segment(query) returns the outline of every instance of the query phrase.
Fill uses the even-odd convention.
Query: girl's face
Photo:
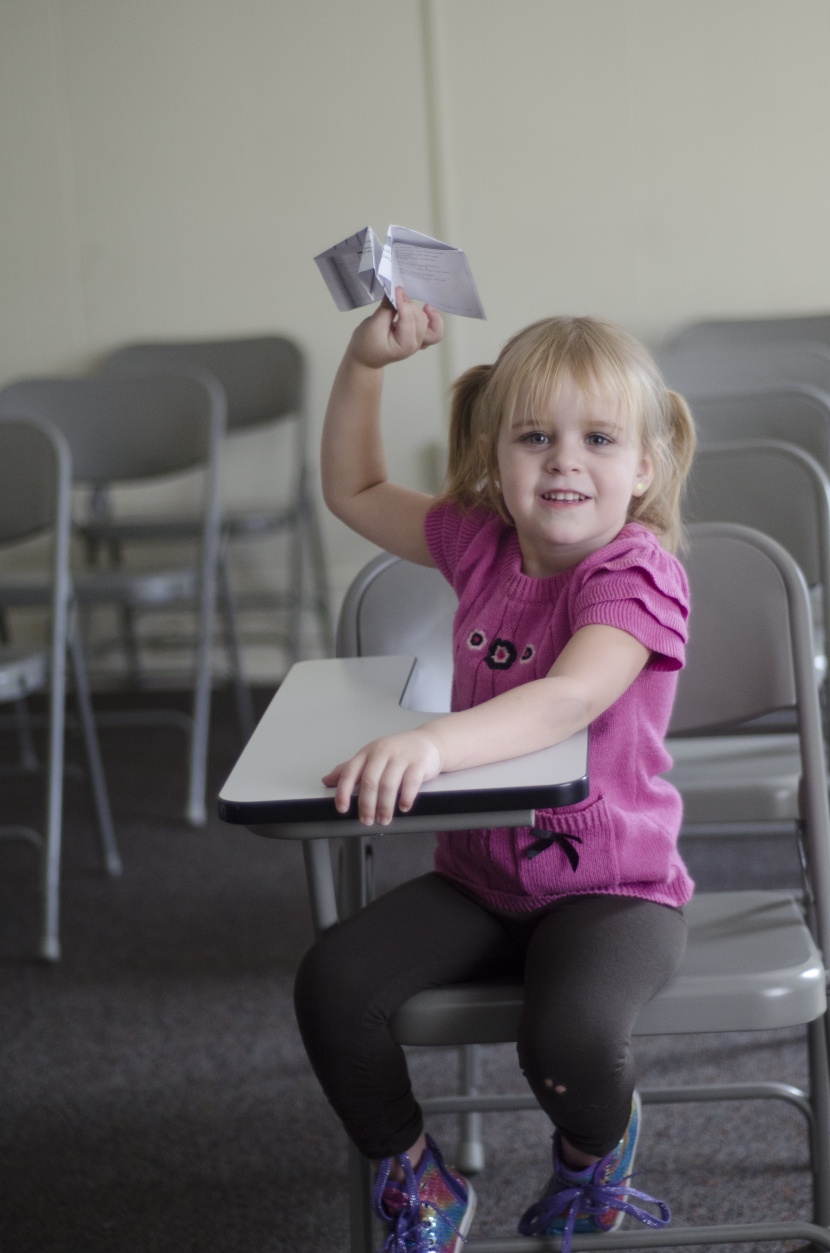
[[[512,427],[504,423],[497,439],[497,460],[502,497],[517,529],[525,574],[540,578],[570,568],[615,538],[626,522],[632,496],[644,494],[652,476],[652,465],[635,434],[627,429],[620,416],[618,406],[597,396],[583,395],[570,378],[564,380],[556,396],[534,417],[528,404],[518,404]]]

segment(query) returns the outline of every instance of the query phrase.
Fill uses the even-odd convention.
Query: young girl
[[[590,725],[589,800],[573,806],[538,812],[534,829],[476,830],[439,835],[434,872],[398,887],[320,938],[301,964],[296,987],[297,1014],[306,1049],[325,1092],[358,1148],[378,1164],[372,1206],[388,1230],[385,1250],[457,1252],[470,1227],[476,1200],[470,1183],[446,1165],[424,1128],[401,1048],[389,1037],[388,1020],[403,1001],[427,987],[511,974],[524,980],[525,997],[517,1050],[522,1070],[553,1126],[553,1174],[545,1191],[520,1219],[520,1233],[534,1235],[611,1230],[627,1212],[656,1227],[670,1221],[668,1207],[657,1201],[657,1215],[631,1203],[628,1195],[654,1201],[627,1185],[640,1127],[629,1036],[638,1013],[678,967],[686,941],[682,908],[694,887],[676,850],[681,809],[679,796],[661,776],[671,762],[663,746],[686,636],[687,582],[673,551],[678,538],[680,492],[694,449],[694,427],[684,400],[667,390],[646,350],[618,327],[585,318],[554,318],[536,323],[509,340],[494,365],[469,369],[454,387],[447,491],[437,499],[388,483],[379,423],[383,368],[441,340],[441,315],[397,291],[397,311],[386,301],[356,329],[334,383],[323,434],[322,484],[329,508],[357,532],[404,559],[438,567],[458,593],[452,714],[366,745],[328,774],[338,811],[347,812],[356,788],[361,821],[384,824],[410,808],[421,784],[441,773],[510,758],[549,746]]]

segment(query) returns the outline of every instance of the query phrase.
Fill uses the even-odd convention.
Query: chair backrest
[[[812,649],[813,645],[809,594],[804,577],[792,557],[777,542],[751,528],[723,522],[693,523],[688,529],[689,550],[682,556],[691,587],[690,635],[685,669],[681,672],[669,734],[711,733],[737,726],[773,710],[798,708],[810,693],[817,701]]]
[[[727,393],[760,391],[796,387],[813,387],[830,394],[830,345],[808,344],[797,342],[762,346],[751,344],[726,347],[718,345],[686,345],[656,353],[655,359],[668,385],[688,398]]]
[[[798,447],[816,459],[826,472],[830,473],[830,393],[814,388],[802,387],[736,394],[697,395],[693,393],[686,396],[692,409],[701,445],[766,438],[785,441]]]
[[[0,545],[15,543],[47,531],[51,532],[51,674],[52,700],[63,702],[66,634],[72,583],[69,567],[71,512],[72,465],[69,446],[59,430],[43,419],[0,415]]]
[[[145,370],[188,370],[194,367],[208,372],[218,380],[225,392],[227,403],[227,426],[229,430],[248,428],[289,416],[303,417],[305,407],[306,370],[303,352],[292,339],[276,335],[184,341],[137,342],[116,350],[105,359],[102,367],[106,373],[132,373]]]
[[[0,414],[46,419],[63,433],[71,449],[75,482],[97,485],[117,481],[132,481],[176,473],[196,466],[216,464],[225,425],[225,401],[222,390],[210,376],[167,374],[24,379],[0,390]]]
[[[802,771],[800,797],[807,862],[811,872],[820,945],[830,941],[830,815],[819,693],[815,678],[810,598],[804,577],[792,557],[777,542],[751,528],[712,521],[689,526],[689,549],[682,559],[689,578],[691,598],[690,633],[685,667],[680,673],[669,735],[674,736],[723,731],[774,710],[795,710]]]
[[[701,320],[684,327],[673,340],[673,347],[679,348],[720,346],[726,348],[749,345],[763,346],[787,343],[803,343],[822,344],[830,348],[830,315],[818,315]]]
[[[721,521],[736,523],[757,529],[780,543],[796,561],[810,586],[830,584],[830,478],[815,459],[794,445],[778,440],[745,440],[703,447],[698,450],[688,481],[684,509],[687,522]]]
[[[418,658],[418,664],[402,703],[408,708],[436,713],[449,711],[453,667],[452,644],[452,624],[457,605],[455,593],[438,570],[417,565],[383,553],[366,565],[349,586],[338,620],[336,651],[342,657],[390,655],[411,655]]]
[[[31,538],[48,529],[68,533],[71,483],[71,455],[66,440],[51,424],[37,419],[0,415],[0,545]]]

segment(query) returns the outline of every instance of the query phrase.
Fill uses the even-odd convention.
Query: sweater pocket
[[[533,896],[565,895],[615,888],[621,882],[617,842],[604,798],[598,795],[577,806],[563,810],[547,810],[538,812],[535,827],[531,829],[523,828],[516,832],[517,866],[524,891]]]

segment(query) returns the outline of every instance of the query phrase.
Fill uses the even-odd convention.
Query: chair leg
[[[485,1165],[485,1152],[482,1137],[482,1114],[478,1111],[468,1111],[459,1115],[459,1143],[456,1155],[456,1166],[465,1175],[473,1175],[483,1172]],[[480,1081],[480,1049],[475,1045],[464,1045],[459,1049],[460,1071],[460,1088],[463,1095],[473,1096],[478,1093]]]
[[[807,1026],[810,1073],[810,1092],[814,1118],[812,1130],[811,1159],[813,1178],[813,1221],[824,1228],[830,1226],[830,1042],[828,1038],[830,1024],[827,1013]]]
[[[371,1190],[371,1171],[370,1164],[350,1141],[348,1147],[348,1186],[350,1229],[350,1253],[373,1253],[372,1215],[370,1198]]]
[[[211,695],[209,675],[206,683],[198,681],[194,701],[189,768],[188,797],[185,817],[191,826],[204,826],[207,820],[206,803],[206,791],[207,757]]]
[[[185,819],[193,826],[204,826],[207,820],[206,803],[207,765],[212,689],[212,653],[216,596],[216,573],[218,562],[218,546],[203,554],[200,601],[197,626],[196,657],[190,748],[188,795]]]
[[[231,583],[226,550],[223,544],[218,559],[218,576],[224,626],[225,642],[233,687],[237,714],[243,741],[246,744],[253,732],[256,721],[250,691],[244,680],[241,657],[241,650],[235,597]]]
[[[128,604],[120,608],[118,613],[121,623],[122,643],[127,674],[132,684],[137,688],[141,688],[143,684],[143,673],[134,611]],[[123,556],[121,544],[114,540],[108,546],[111,567],[120,568],[123,564]]]
[[[74,622],[70,628],[69,648],[72,661],[74,685],[85,748],[87,766],[106,872],[112,877],[122,874],[123,865],[116,841],[108,792],[94,718],[82,643]]]
[[[49,736],[46,799],[46,826],[42,863],[42,929],[39,953],[42,959],[52,962],[60,960],[60,878],[62,829],[66,674],[66,652],[64,639],[52,639],[49,696]],[[65,629],[65,622],[52,627],[56,634]]]

